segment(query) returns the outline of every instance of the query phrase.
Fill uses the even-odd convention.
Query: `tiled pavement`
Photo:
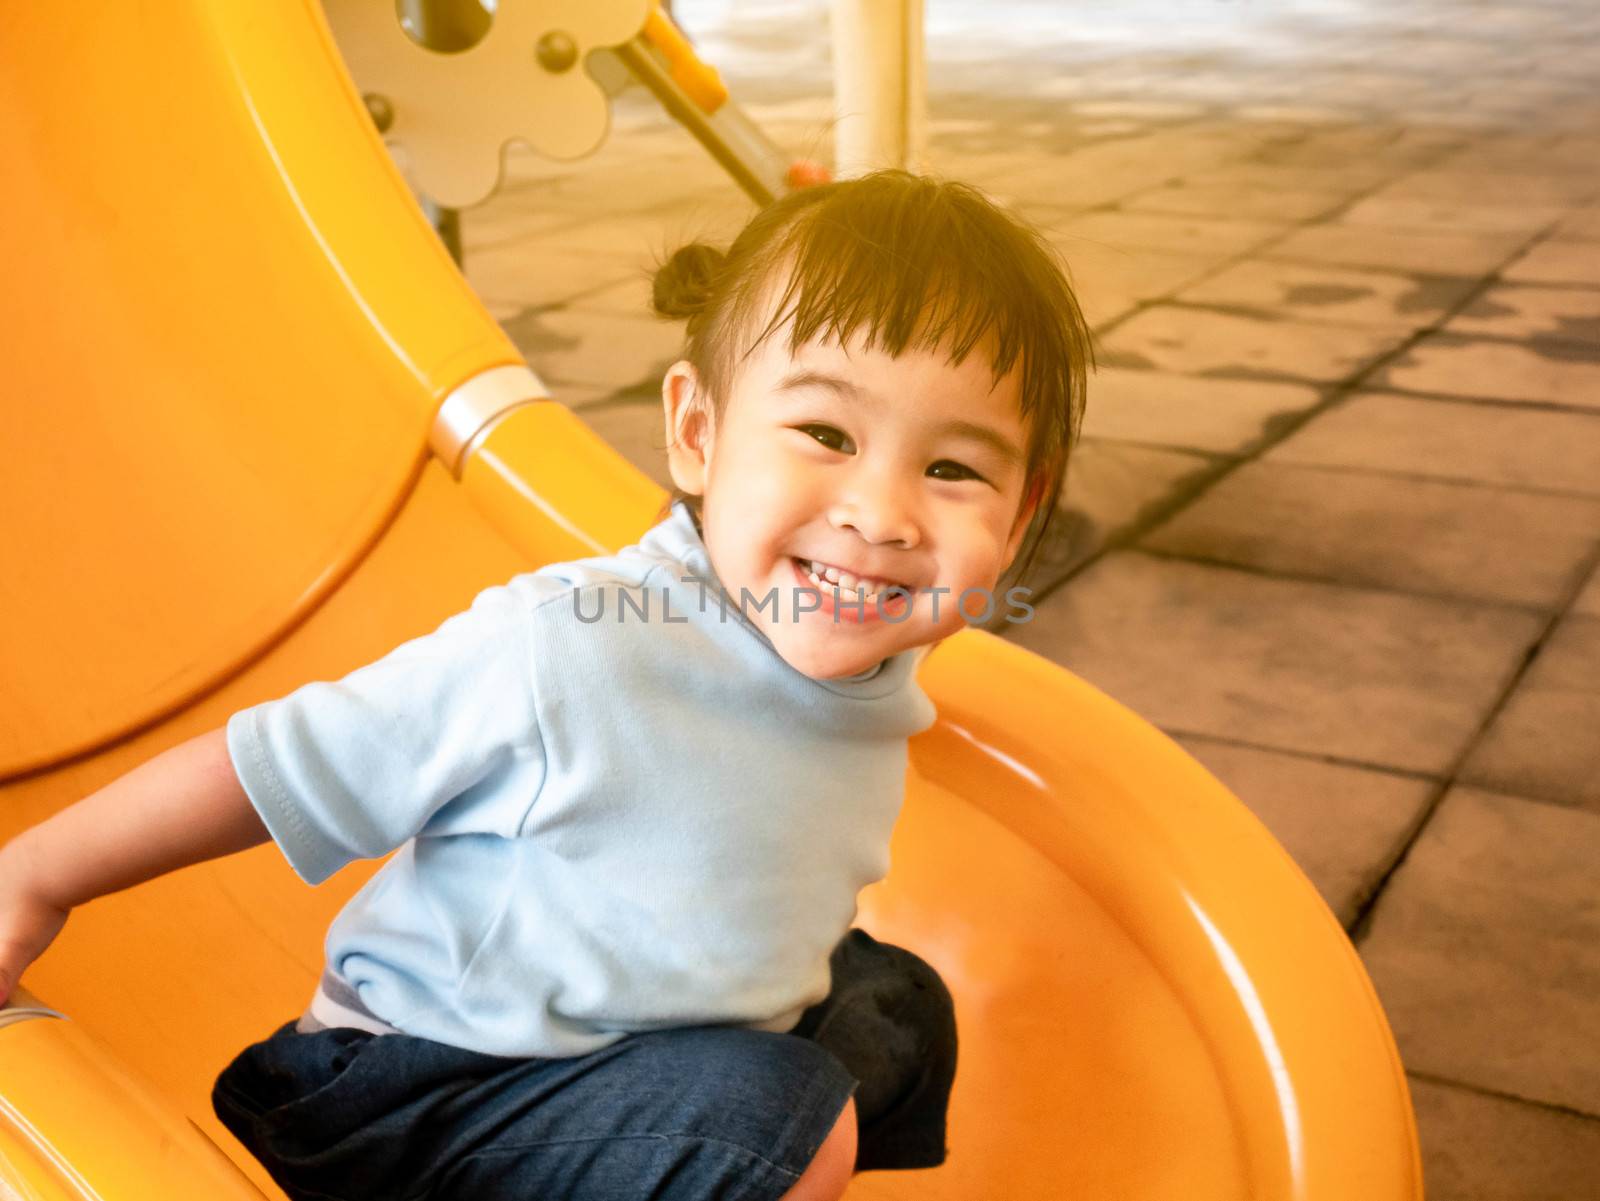
[[[1040,223],[1063,253],[1098,333],[1101,357],[1059,534],[1045,557],[1039,619],[1014,633],[1165,728],[1241,796],[1288,846],[1359,942],[1410,1067],[1434,1201],[1600,1197],[1600,309],[1600,11],[1581,1],[1325,0],[1273,6],[1182,0],[964,5],[934,1],[928,15],[932,169],[978,183]],[[650,260],[693,237],[727,237],[751,210],[701,151],[634,90],[617,98],[615,136],[579,165],[513,157],[504,191],[465,219],[468,275],[536,367],[610,441],[662,479],[656,382],[682,331],[647,314]],[[826,160],[831,152],[827,6],[814,0],[746,6],[679,0],[678,12],[751,112],[789,148]]]

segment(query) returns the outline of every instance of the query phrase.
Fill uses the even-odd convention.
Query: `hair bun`
[[[714,284],[726,258],[725,253],[705,243],[692,243],[677,250],[655,273],[652,290],[653,306],[658,314],[672,318],[689,318],[702,311],[709,301]]]

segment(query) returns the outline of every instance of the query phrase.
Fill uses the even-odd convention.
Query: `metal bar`
[[[693,135],[758,205],[766,206],[787,191],[788,161],[782,150],[730,101],[724,102],[710,115],[686,95],[654,53],[642,35],[612,49],[635,77],[656,96],[667,112]]]

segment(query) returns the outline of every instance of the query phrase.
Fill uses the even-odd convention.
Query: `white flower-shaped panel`
[[[573,159],[591,152],[602,142],[609,128],[609,98],[583,67],[589,50],[622,44],[642,32],[650,0],[499,0],[485,36],[468,49],[443,54],[417,44],[399,22],[395,0],[323,0],[328,21],[351,76],[362,94],[382,96],[392,117],[384,135],[388,143],[404,146],[415,184],[436,203],[461,209],[488,199],[500,182],[504,147],[519,139],[550,158]]]

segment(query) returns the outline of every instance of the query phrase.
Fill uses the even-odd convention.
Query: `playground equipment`
[[[8,166],[0,296],[11,454],[0,496],[0,840],[247,706],[371,661],[465,607],[480,589],[538,565],[629,543],[654,520],[662,494],[544,391],[455,270],[392,165],[314,0],[180,0],[153,19],[141,6],[15,6],[0,25],[0,152]],[[962,1037],[946,1166],[923,1172],[862,1174],[848,1192],[853,1199],[1136,1197],[1148,1201],[1399,1201],[1421,1197],[1406,1081],[1378,1003],[1344,932],[1280,847],[1217,781],[1157,730],[1064,669],[972,630],[930,655],[922,679],[941,716],[914,744],[890,876],[863,893],[859,925],[919,952],[950,982]],[[316,980],[325,926],[374,865],[358,865],[309,890],[269,845],[84,905],[0,1017],[0,1196],[113,1201],[281,1195],[210,1113],[211,1079],[237,1051],[301,1010]]]
[[[573,160],[595,151],[608,132],[608,98],[633,80],[645,86],[676,121],[698,140],[758,206],[769,203],[789,189],[827,176],[814,163],[792,160],[735,104],[716,69],[703,61],[657,0],[522,2],[486,7],[482,0],[403,0],[399,20],[392,6],[372,0],[325,0],[326,13],[342,54],[379,132],[404,154],[431,221],[458,263],[462,260],[458,211],[486,200],[500,183],[502,151],[512,142],[522,142],[548,157]]]

